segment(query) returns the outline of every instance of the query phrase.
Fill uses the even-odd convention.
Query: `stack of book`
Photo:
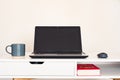
[[[95,76],[100,75],[100,68],[93,64],[77,64],[77,75],[80,76]]]

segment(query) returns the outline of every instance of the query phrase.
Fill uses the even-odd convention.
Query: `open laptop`
[[[36,26],[35,29],[34,45],[34,49],[33,54],[30,55],[31,58],[57,58],[55,59],[60,58],[86,58],[89,56],[84,54],[83,53],[82,48],[81,37],[81,33],[80,26]]]

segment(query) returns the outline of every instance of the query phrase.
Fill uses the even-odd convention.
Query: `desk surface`
[[[31,59],[29,56],[30,53],[31,55],[31,52],[27,52],[25,57],[19,58],[14,58],[9,54],[5,53],[1,53],[0,56],[0,61],[88,61],[86,62],[90,61],[88,62],[92,61],[97,62],[95,61],[100,62],[98,61],[103,62],[101,61],[106,62],[113,62],[116,61],[114,62],[120,61],[120,56],[119,55],[120,53],[110,53],[108,54],[108,58],[102,59],[97,57],[98,52],[90,53],[88,54],[87,52],[86,54],[90,55],[86,58],[84,59]]]

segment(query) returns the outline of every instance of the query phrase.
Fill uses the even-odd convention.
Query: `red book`
[[[93,64],[77,64],[77,74],[78,76],[82,75],[80,76],[87,75],[85,76],[94,75],[100,75],[100,68]]]

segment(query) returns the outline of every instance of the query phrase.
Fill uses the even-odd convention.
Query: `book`
[[[100,75],[100,68],[93,64],[77,64],[77,75],[80,76],[90,76],[95,75],[93,76],[97,75],[95,76]]]

